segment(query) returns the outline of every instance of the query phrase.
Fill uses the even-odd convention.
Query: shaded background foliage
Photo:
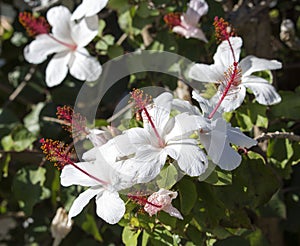
[[[175,205],[183,214],[185,220],[179,221],[162,212],[156,217],[149,217],[141,211],[137,204],[127,203],[127,212],[119,225],[111,226],[95,216],[95,208],[92,202],[76,219],[72,230],[64,240],[61,245],[122,245],[255,245],[296,245],[300,243],[300,170],[298,164],[300,156],[299,141],[276,138],[263,141],[245,156],[241,166],[232,172],[227,172],[216,169],[207,180],[200,182],[196,179],[185,177],[171,189],[179,191],[180,197],[176,199]],[[72,141],[70,137],[55,121],[56,107],[62,105],[73,105],[82,83],[70,76],[59,86],[47,89],[44,79],[45,63],[38,66],[31,65],[24,61],[23,52],[24,47],[30,40],[16,18],[19,11],[28,10],[40,1],[1,1],[0,40],[1,44],[0,73],[0,137],[1,141],[0,158],[0,242],[9,245],[51,245],[50,224],[57,208],[63,206],[68,209],[74,199],[81,191],[80,187],[60,187],[59,172],[45,161],[38,140],[42,137],[62,140],[68,143]],[[102,64],[108,60],[123,54],[139,49],[171,51],[197,62],[211,63],[217,45],[214,38],[212,22],[216,15],[221,16],[230,21],[244,41],[243,55],[250,55],[283,61],[283,69],[273,74],[273,79],[282,97],[282,103],[267,108],[254,102],[250,94],[241,108],[226,116],[234,126],[238,126],[250,136],[257,137],[264,132],[292,132],[296,135],[300,135],[300,92],[298,72],[300,54],[299,50],[300,6],[297,1],[207,1],[210,8],[208,14],[201,18],[201,27],[210,41],[206,44],[194,39],[186,39],[170,32],[163,20],[165,14],[171,12],[184,12],[188,1],[158,0],[149,1],[133,0],[110,0],[107,8],[99,14],[100,20],[99,34],[89,46],[90,53],[98,57]],[[98,110],[98,126],[107,124],[106,119],[111,116],[118,98],[134,87],[153,85],[168,86],[172,91],[178,87],[177,79],[154,73],[138,73],[123,79],[108,92]],[[295,23],[295,33],[287,37],[280,36],[280,26],[283,20],[289,18]],[[79,1],[57,1],[73,8]],[[172,183],[172,175],[166,175],[166,182]],[[44,15],[47,9],[43,9],[39,12]]]

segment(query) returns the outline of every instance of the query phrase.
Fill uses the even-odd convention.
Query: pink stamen
[[[145,99],[142,91],[138,89],[134,89],[131,93],[131,96],[135,102],[138,110],[144,111],[145,114],[158,140],[159,146],[164,148],[165,144],[163,140],[159,134],[155,125],[148,111],[146,106],[149,104],[150,97],[146,95]]]
[[[146,206],[144,205],[148,204],[157,208],[161,208],[163,206],[155,204],[147,200],[147,197],[145,196],[136,195],[128,194],[128,196],[127,194],[128,198],[140,205],[142,206]]]
[[[89,177],[95,180],[101,184],[102,185],[108,185],[109,183],[98,178],[90,174],[86,171],[79,167],[76,163],[71,160],[70,156],[71,154],[68,149],[66,145],[59,141],[54,141],[50,139],[46,139],[46,140],[42,138],[40,141],[41,145],[41,148],[46,156],[46,159],[52,162],[55,162],[54,167],[55,165],[58,169],[62,169],[65,165],[71,165]]]
[[[74,51],[76,51],[77,47],[77,45],[75,44],[69,44],[64,42],[60,40],[59,40],[53,36],[49,34],[48,35],[48,36],[57,42],[65,46],[71,50]]]
[[[234,36],[235,34],[228,22],[225,22],[223,18],[221,18],[215,17],[214,22],[216,37],[219,41],[224,41],[226,40],[228,42],[233,59],[233,70],[231,66],[224,74],[224,82],[220,82],[226,85],[221,97],[216,106],[213,110],[208,117],[210,119],[212,118],[220,106],[224,99],[228,94],[229,90],[230,90],[232,85],[237,86],[241,83],[241,72],[239,68],[238,67],[238,63],[235,56],[234,50],[230,41],[230,37]]]
[[[19,22],[23,25],[27,32],[29,36],[33,36],[33,37],[40,34],[48,34],[50,31],[50,26],[43,16],[36,17],[31,14],[32,13],[26,12],[22,12],[20,13],[19,14]]]
[[[181,14],[179,13],[169,13],[165,15],[164,18],[163,18],[165,22],[171,29],[176,26],[182,26],[181,21]]]

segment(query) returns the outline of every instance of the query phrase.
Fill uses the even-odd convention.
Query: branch
[[[291,141],[293,141],[300,142],[300,136],[295,134],[291,132],[281,132],[275,131],[277,132],[264,133],[256,137],[255,140],[259,141],[257,142],[262,142],[269,139],[287,139]]]
[[[18,86],[12,93],[9,97],[8,99],[3,106],[3,108],[6,108],[9,104],[15,100],[15,99],[21,92],[27,84],[32,77],[36,70],[37,66],[36,65],[32,65],[29,70],[25,76],[23,80]]]

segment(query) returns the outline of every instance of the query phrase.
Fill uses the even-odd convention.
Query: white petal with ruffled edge
[[[252,90],[253,94],[255,95],[256,99],[260,104],[265,105],[272,105],[280,102],[281,98],[279,94],[277,93],[275,88],[266,80],[262,78],[255,76],[246,76],[243,80],[242,85]]]
[[[223,72],[228,71],[226,70],[230,67],[228,66],[233,66],[234,61],[231,49],[229,43],[225,40],[219,45],[215,54],[213,58],[216,65],[218,65],[222,66],[224,70]],[[243,43],[242,39],[239,37],[232,37],[231,36],[230,41],[233,51],[235,55],[236,62],[238,62],[240,57],[241,47]]]
[[[258,58],[254,56],[248,56],[241,60],[240,65],[243,75],[243,76],[247,76],[252,74],[253,73],[258,71],[271,70],[281,69],[282,68],[282,64],[279,62],[275,60],[269,60],[261,58]]]
[[[78,215],[89,202],[92,198],[98,194],[103,192],[103,189],[101,188],[92,187],[85,191],[80,194],[74,201],[71,207],[68,215],[69,219]]]
[[[74,41],[71,36],[71,24],[70,20],[71,16],[69,9],[63,6],[58,6],[50,9],[47,13],[47,19],[49,23],[52,27],[52,32],[54,37],[60,41],[64,42],[70,45],[75,45]]]
[[[57,85],[61,83],[64,79],[66,76],[68,72],[68,64],[71,57],[71,56],[70,52],[66,51],[55,54],[48,64],[46,70],[46,82],[48,87],[52,87]]]
[[[62,52],[68,50],[68,48],[54,40],[50,35],[46,34],[42,34],[35,37],[37,38],[30,43],[30,44],[25,47],[24,52],[24,56],[25,60],[31,63],[36,64],[42,63],[42,62],[46,60],[48,55],[59,52]]]
[[[174,141],[173,143],[169,143],[165,148],[165,150],[168,154],[170,156],[177,161],[180,168],[183,171],[190,176],[198,176],[205,172],[206,169],[208,164],[207,158],[205,154],[199,147],[196,140],[190,139],[185,139],[181,141]]]
[[[90,56],[86,49],[84,48],[80,48],[73,52],[72,55],[73,56],[69,64],[70,70],[70,74],[79,80],[94,81],[99,77],[102,71],[102,68],[100,64],[95,57]]]
[[[83,0],[83,1],[75,10],[72,15],[72,20],[75,20],[94,15],[101,11],[107,4],[108,0]]]
[[[112,192],[105,190],[104,192],[96,197],[96,209],[97,215],[105,221],[110,224],[115,224],[119,222],[123,216],[125,212],[125,206],[124,201],[120,198],[118,193],[116,192]]]

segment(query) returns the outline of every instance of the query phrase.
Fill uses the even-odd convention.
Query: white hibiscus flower
[[[71,75],[80,80],[94,81],[100,76],[102,69],[100,64],[95,57],[90,56],[88,52],[84,47],[93,40],[98,31],[98,18],[95,16],[88,18],[86,18],[77,23],[71,20],[71,13],[65,6],[58,6],[50,9],[47,13],[47,19],[52,28],[52,33],[46,33],[37,35],[34,41],[25,47],[24,56],[27,61],[34,64],[38,64],[43,62],[47,59],[48,55],[55,54],[49,63],[46,69],[46,82],[49,87],[55,86],[61,83],[66,76],[69,70]]]
[[[72,15],[72,20],[80,19],[84,17],[89,17],[95,15],[103,9],[107,5],[108,1],[109,0],[83,0],[81,4],[76,8]]]
[[[229,41],[225,40],[218,46],[217,51],[214,56],[214,64],[210,65],[202,64],[194,64],[189,71],[189,77],[195,80],[203,82],[217,83],[219,85],[217,93],[211,100],[223,112],[228,112],[234,110],[241,105],[245,97],[246,92],[246,88],[251,89],[258,103],[265,105],[272,105],[280,102],[281,98],[272,85],[267,80],[251,74],[259,71],[279,69],[283,66],[281,63],[275,60],[268,60],[252,56],[248,56],[239,62],[238,63],[242,44],[242,39],[239,37],[230,37]],[[234,63],[237,63],[237,70],[234,72]],[[228,88],[229,82],[232,83]]]

